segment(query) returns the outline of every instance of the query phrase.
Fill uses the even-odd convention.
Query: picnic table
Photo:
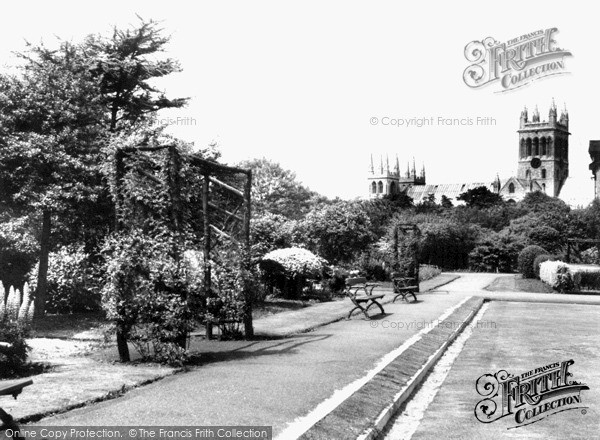
[[[384,297],[384,294],[379,294],[373,295],[372,292],[375,287],[380,285],[376,283],[368,283],[365,277],[357,277],[355,278],[350,278],[346,279],[346,284],[345,293],[351,300],[355,307],[349,312],[347,320],[349,319],[354,311],[358,309],[362,311],[366,318],[369,319],[368,310],[375,304],[380,310],[383,315],[385,313],[383,307],[378,301],[380,299]]]

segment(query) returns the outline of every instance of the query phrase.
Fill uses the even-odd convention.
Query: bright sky
[[[569,7],[564,1],[528,2],[505,1],[484,9],[481,2],[290,1],[121,1],[81,2],[55,0],[51,2],[34,1],[4,4],[0,32],[0,63],[11,63],[11,51],[24,49],[24,40],[54,44],[55,36],[79,42],[87,33],[109,33],[112,25],[124,26],[137,22],[136,13],[147,19],[162,20],[165,30],[172,35],[168,56],[180,60],[184,71],[159,83],[171,97],[190,96],[188,108],[162,113],[163,117],[190,121],[169,127],[173,133],[202,147],[216,139],[227,163],[264,156],[295,172],[302,182],[324,195],[351,198],[367,194],[366,174],[370,153],[398,155],[403,165],[414,156],[418,165],[425,162],[428,183],[453,183],[463,181],[492,181],[497,172],[504,179],[516,173],[519,113],[525,104],[532,110],[537,105],[544,120],[553,96],[560,110],[565,102],[570,115],[570,176],[564,194],[577,194],[582,203],[592,200],[593,190],[587,150],[589,139],[599,139],[598,110],[600,58],[594,36],[598,18],[593,3]],[[568,75],[550,77],[508,93],[497,93],[499,85],[470,90],[462,80],[463,71],[470,64],[464,57],[465,44],[491,36],[502,43],[535,30],[557,27],[556,44],[574,54],[565,60]],[[452,126],[396,127],[370,124],[371,119],[427,117],[460,118],[494,117],[494,126]]]

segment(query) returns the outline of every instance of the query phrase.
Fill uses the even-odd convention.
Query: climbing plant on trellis
[[[196,154],[182,154],[175,145],[142,145],[135,147],[117,148],[114,154],[114,172],[115,228],[118,233],[130,227],[132,222],[162,221],[181,241],[185,237],[193,236],[191,243],[202,247],[203,279],[202,288],[207,307],[216,294],[213,284],[213,262],[218,261],[220,254],[215,250],[225,246],[239,255],[243,268],[249,268],[249,234],[251,207],[250,193],[252,178],[251,170],[227,166],[205,159]],[[243,308],[242,320],[245,336],[249,338],[253,336],[252,314],[252,293],[241,285]],[[117,324],[117,342],[120,356],[123,361],[129,360],[127,341],[128,329]],[[148,201],[148,196],[140,194],[139,186],[152,185],[166,190],[152,193],[153,199]],[[207,337],[211,337],[213,320],[206,319]],[[179,337],[179,345],[185,348],[187,335],[182,333]],[[181,255],[181,250],[190,245],[190,239],[175,250]],[[186,181],[182,181],[182,166],[185,170]]]
[[[418,281],[419,277],[419,244],[420,230],[416,224],[408,223],[400,223],[395,226],[393,233],[393,260],[394,264],[393,271],[402,274],[403,277],[412,278]]]

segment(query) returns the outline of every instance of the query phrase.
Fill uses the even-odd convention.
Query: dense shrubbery
[[[600,271],[591,272],[590,271],[586,272],[582,272],[580,275],[580,288],[588,290],[600,290]]]
[[[106,278],[102,292],[103,306],[109,318],[113,320],[120,331],[130,340],[145,360],[151,358],[176,365],[185,359],[185,351],[180,342],[183,335],[192,328],[192,315],[188,302],[197,291],[197,286],[188,284],[187,280],[194,279],[185,273],[187,266],[175,257],[182,254],[178,240],[166,231],[151,237],[133,228],[129,233],[112,236],[106,243],[103,251],[106,263],[105,270]]]
[[[459,269],[468,267],[469,255],[476,245],[480,236],[480,229],[476,226],[469,224],[457,223],[450,220],[420,225],[422,235],[419,241],[420,262],[436,265],[448,269]]]
[[[535,227],[529,231],[528,236],[529,245],[536,245],[545,249],[551,253],[560,252],[565,244],[565,237],[554,228],[545,225]]]
[[[536,257],[542,254],[547,254],[548,252],[544,249],[539,246],[535,245],[525,247],[519,254],[518,257],[518,271],[522,274],[524,278],[535,278],[536,275],[534,269],[534,261]]]
[[[518,253],[524,248],[524,242],[517,236],[510,235],[505,233],[492,233],[486,235],[480,240],[478,245],[469,253],[469,264],[470,268],[476,271],[489,272],[514,272],[517,268],[517,261]]]
[[[347,202],[337,202],[330,205],[318,206],[309,212],[304,219],[298,224],[298,232],[299,236],[297,240],[304,244],[310,250],[333,264],[346,263],[351,261],[376,239],[369,216],[359,203]]]
[[[101,301],[97,277],[90,263],[90,256],[83,251],[83,247],[65,246],[54,252],[50,253],[49,258],[47,285],[46,311],[50,313],[76,313],[101,310]],[[29,282],[33,290],[36,289],[38,268],[37,264],[30,273]]]
[[[556,277],[556,281],[552,287],[559,291],[559,292],[564,293],[571,291],[575,286],[574,276],[566,265],[562,265],[557,268]]]

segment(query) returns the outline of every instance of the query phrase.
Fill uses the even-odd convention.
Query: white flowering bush
[[[280,249],[272,251],[263,256],[263,260],[270,260],[280,264],[288,273],[296,275],[312,275],[320,273],[323,267],[327,262],[322,258],[305,249],[296,247],[292,247],[290,248]]]
[[[259,263],[263,276],[263,280],[273,289],[275,286],[286,298],[297,298],[301,293],[307,278],[312,277],[319,278],[327,262],[322,258],[305,249],[296,247],[291,247],[272,251],[266,254]]]
[[[540,279],[544,282],[553,287],[557,284],[558,278],[558,274],[559,268],[564,267],[568,269],[568,265],[561,261],[545,261],[540,264]]]

